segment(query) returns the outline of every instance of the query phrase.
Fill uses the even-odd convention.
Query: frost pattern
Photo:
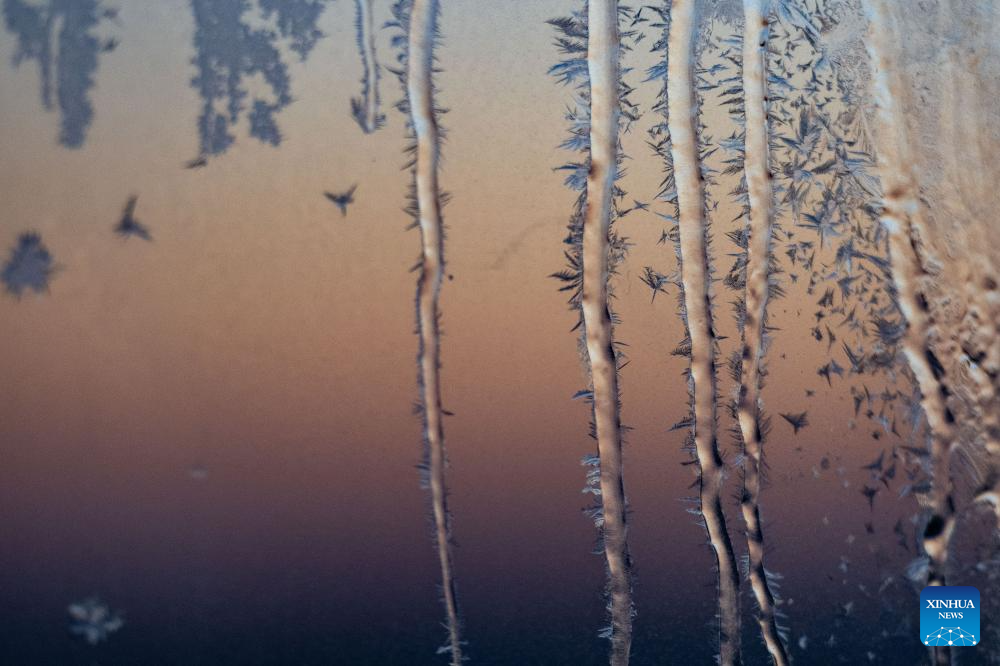
[[[112,634],[120,630],[124,625],[124,621],[119,613],[111,611],[108,605],[102,602],[96,596],[80,602],[76,602],[69,605],[67,610],[72,619],[70,627],[71,633],[82,637],[88,644],[95,646],[104,641]]]
[[[29,232],[21,235],[3,267],[0,276],[8,293],[20,297],[27,289],[38,293],[47,292],[51,277],[55,270],[52,257],[38,234]]]
[[[94,110],[90,95],[100,55],[115,50],[117,40],[101,38],[94,33],[101,23],[117,17],[117,10],[105,7],[99,0],[50,0],[40,5],[32,4],[22,0],[3,0],[3,13],[6,29],[17,37],[17,47],[12,60],[15,67],[27,60],[36,60],[39,68],[41,104],[46,111],[54,110],[53,95],[60,115],[59,143],[68,148],[79,148],[83,146],[94,115]]]
[[[290,74],[278,44],[281,37],[289,40],[291,49],[304,61],[322,34],[316,26],[327,0],[260,0],[258,7],[250,0],[190,0],[196,28],[194,39],[197,74],[191,81],[202,100],[202,109],[198,121],[199,157],[222,154],[235,142],[234,127],[245,114],[249,124],[248,134],[261,142],[275,146],[280,144],[283,137],[276,116],[292,102]],[[250,78],[261,76],[270,94],[249,93]],[[252,25],[269,19],[277,23],[277,29]]]

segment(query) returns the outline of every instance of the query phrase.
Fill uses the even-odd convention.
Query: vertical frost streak
[[[697,107],[693,74],[694,44],[697,28],[696,0],[673,0],[669,35],[668,76],[669,129],[672,142],[673,165],[680,215],[678,224],[682,259],[682,282],[691,343],[691,375],[694,385],[695,428],[694,433],[696,454],[700,470],[700,502],[710,542],[717,557],[720,630],[720,664],[727,666],[741,663],[740,644],[740,609],[738,593],[739,580],[732,544],[728,534],[720,498],[723,479],[723,467],[717,444],[716,401],[715,336],[710,305],[710,283],[703,187],[697,140]]]
[[[426,438],[429,460],[429,482],[436,541],[441,570],[442,591],[447,617],[451,663],[460,666],[462,659],[458,612],[454,581],[450,534],[450,520],[446,499],[445,470],[446,463],[440,383],[440,340],[438,322],[438,303],[443,274],[443,222],[440,209],[441,199],[438,177],[440,134],[436,118],[433,89],[433,46],[436,40],[438,0],[412,0],[408,41],[408,62],[407,93],[412,125],[416,141],[415,169],[415,191],[422,250],[421,267],[417,293],[417,308],[420,349],[419,359]]]
[[[927,277],[917,252],[917,243],[926,238],[915,180],[909,166],[905,120],[896,102],[899,97],[897,64],[887,40],[893,32],[894,25],[882,0],[869,0],[867,7],[870,24],[868,47],[874,71],[874,91],[879,123],[878,142],[878,164],[884,195],[882,223],[888,232],[890,256],[900,309],[907,323],[903,341],[904,352],[920,389],[921,401],[931,433],[932,496],[931,515],[921,541],[929,560],[928,585],[945,585],[949,544],[955,525],[955,512],[950,465],[951,454],[955,438],[954,418],[947,405],[948,389],[944,382],[944,371],[930,346],[932,328],[926,296],[922,293],[921,280]],[[932,648],[934,664],[946,665],[951,663],[951,651],[945,647]]]
[[[745,107],[745,170],[749,201],[749,238],[747,255],[746,308],[742,372],[740,378],[738,416],[744,447],[744,490],[741,506],[746,526],[750,583],[759,609],[758,622],[763,640],[775,666],[784,666],[789,663],[786,651],[778,632],[775,615],[775,600],[769,586],[764,565],[764,540],[759,511],[763,443],[760,402],[763,359],[765,351],[765,329],[770,277],[771,205],[772,198],[768,134],[766,57],[767,53],[768,23],[763,11],[764,0],[744,0],[743,84]]]
[[[590,132],[590,168],[588,174],[582,238],[583,274],[581,306],[593,386],[593,410],[600,462],[600,484],[603,513],[603,542],[608,570],[612,636],[611,665],[623,666],[629,662],[632,606],[630,570],[627,542],[626,507],[622,471],[622,447],[616,355],[613,348],[612,323],[608,307],[609,239],[613,191],[617,168],[619,121],[619,55],[618,6],[617,0],[588,0],[588,65],[591,109]]]
[[[381,76],[375,49],[375,34],[373,26],[372,0],[356,0],[356,37],[363,70],[362,81],[362,95],[358,98],[353,98],[351,102],[352,114],[359,125],[365,133],[372,133],[384,125],[385,117],[380,111],[379,80]]]

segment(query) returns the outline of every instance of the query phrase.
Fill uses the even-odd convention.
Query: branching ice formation
[[[351,98],[351,115],[365,134],[372,133],[384,126],[386,119],[380,108],[379,82],[381,77],[381,70],[376,57],[372,10],[373,0],[356,0],[356,15],[355,24],[357,44],[363,69],[361,83],[362,88],[360,97]]]
[[[195,22],[195,41],[197,74],[191,81],[202,100],[202,110],[198,121],[199,157],[223,154],[236,140],[231,130],[245,112],[249,123],[249,134],[261,142],[277,146],[283,138],[275,116],[292,103],[290,74],[279,48],[279,37],[290,39],[290,47],[304,61],[321,35],[316,25],[327,0],[260,0],[258,15],[265,19],[274,16],[278,31],[263,27],[252,27],[254,4],[248,0],[190,0]],[[271,92],[270,96],[254,95],[248,111],[246,103],[250,78],[260,75]]]
[[[79,148],[84,144],[94,113],[90,95],[98,65],[99,55],[113,50],[118,43],[113,39],[102,39],[93,33],[101,23],[117,16],[117,10],[107,8],[98,0],[49,0],[39,5],[20,0],[3,0],[3,12],[6,28],[17,36],[17,47],[13,59],[15,67],[25,60],[36,60],[39,66],[42,107],[47,111],[53,108],[53,87],[60,114],[59,143],[68,148]]]
[[[439,120],[442,110],[436,105],[434,75],[437,70],[435,48],[440,38],[438,27],[439,4],[437,0],[397,0],[393,7],[393,19],[388,26],[399,30],[392,43],[399,49],[399,77],[406,95],[397,107],[408,117],[407,128],[411,143],[405,151],[412,157],[407,166],[412,174],[408,211],[421,235],[421,257],[416,267],[418,273],[416,301],[418,348],[418,382],[421,394],[418,409],[423,421],[425,458],[421,466],[425,484],[430,492],[434,537],[441,570],[441,586],[448,633],[448,643],[439,649],[439,654],[449,654],[452,666],[460,666],[464,658],[454,572],[451,518],[447,503],[446,469],[447,465],[443,422],[446,412],[442,405],[440,377],[440,320],[439,298],[444,272],[444,248],[445,230],[441,210],[448,197],[440,189],[439,174],[442,133]]]
[[[746,527],[749,577],[759,612],[758,621],[763,639],[775,666],[785,666],[789,663],[786,649],[778,632],[775,615],[775,598],[770,588],[764,563],[764,536],[760,518],[759,501],[762,483],[763,447],[766,426],[763,422],[760,392],[764,373],[764,357],[767,347],[767,308],[771,285],[772,198],[767,109],[767,45],[769,24],[763,0],[744,0],[744,30],[742,66],[745,117],[744,166],[748,197],[749,214],[743,332],[737,411],[744,449],[744,487],[741,504]]]
[[[726,666],[742,663],[740,637],[739,575],[721,501],[724,467],[717,440],[716,335],[712,319],[711,278],[703,182],[698,137],[698,108],[693,70],[696,37],[698,33],[698,8],[695,0],[673,0],[670,9],[670,22],[667,42],[668,60],[666,69],[667,125],[671,143],[672,171],[678,207],[678,232],[683,290],[683,315],[687,326],[693,402],[692,432],[700,486],[699,508],[717,561],[719,614],[719,663]]]
[[[28,232],[21,234],[16,245],[12,250],[0,273],[0,277],[7,292],[18,298],[28,289],[38,293],[46,293],[51,277],[56,269],[50,253],[37,233]]]
[[[550,21],[560,34],[555,43],[566,58],[549,70],[563,83],[574,85],[579,97],[576,108],[569,110],[570,136],[562,146],[585,154],[585,161],[566,164],[568,186],[580,192],[569,226],[567,269],[555,274],[571,292],[570,305],[579,312],[578,324],[591,386],[577,395],[586,398],[592,407],[591,436],[597,440],[597,455],[585,457],[584,464],[590,467],[586,492],[596,495],[600,504],[588,510],[598,528],[608,576],[607,590],[610,625],[600,633],[611,641],[611,666],[626,666],[631,651],[633,609],[631,564],[627,536],[627,504],[623,480],[623,427],[621,423],[618,377],[623,358],[616,347],[609,281],[627,248],[627,242],[613,231],[614,220],[622,214],[617,206],[623,195],[616,182],[620,176],[622,117],[627,121],[636,118],[636,108],[627,100],[631,89],[623,83],[620,59],[624,41],[634,34],[620,31],[619,23],[626,10],[615,0],[588,0],[585,11]]]

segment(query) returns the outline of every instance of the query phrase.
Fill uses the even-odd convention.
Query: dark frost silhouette
[[[100,54],[113,51],[119,43],[115,38],[103,39],[94,33],[102,22],[117,18],[117,10],[105,7],[97,0],[50,0],[41,4],[29,3],[24,0],[3,0],[3,14],[5,27],[18,39],[12,62],[15,68],[28,59],[37,61],[39,69],[41,102],[44,109],[51,112],[57,103],[60,116],[59,144],[69,148],[80,148],[84,143],[94,115],[90,94]]]
[[[124,209],[120,220],[114,229],[115,233],[125,238],[133,236],[152,242],[152,237],[147,227],[140,222],[134,215],[138,199],[138,196],[132,195],[129,199]]]
[[[782,418],[786,420],[790,424],[793,429],[794,434],[798,434],[799,430],[809,425],[806,411],[799,413],[781,413]]]
[[[338,193],[324,192],[325,197],[340,209],[342,216],[346,216],[347,210],[347,206],[354,203],[354,193],[357,188],[356,184],[350,187],[346,192]]]
[[[202,100],[202,109],[198,120],[199,156],[186,165],[190,168],[202,166],[206,156],[223,154],[235,141],[234,126],[245,116],[249,124],[249,134],[261,142],[277,146],[283,138],[277,122],[277,115],[292,102],[290,75],[278,43],[284,38],[301,60],[305,60],[322,34],[315,26],[328,0],[261,0],[256,4],[247,0],[190,0],[196,27],[194,41],[197,73],[192,82]],[[256,87],[257,92],[249,93],[250,81],[259,76],[265,86]],[[273,21],[277,28],[253,27],[262,21]],[[262,88],[270,91],[266,96],[259,93]]]
[[[20,298],[26,289],[39,293],[47,292],[50,279],[55,270],[52,256],[37,233],[28,232],[22,234],[13,248],[0,276],[8,293]]]
[[[375,35],[372,14],[372,0],[356,0],[356,17],[355,21],[356,39],[362,66],[361,95],[351,99],[352,116],[365,134],[372,133],[384,126],[386,118],[380,109],[381,100],[379,92],[379,83],[381,76],[381,68],[377,60],[375,46]]]
[[[317,24],[329,0],[260,0],[259,4],[263,17],[267,20],[274,19],[281,35],[290,41],[290,48],[303,60],[307,57],[319,39],[325,35],[317,28]],[[247,1],[241,4],[251,4]]]

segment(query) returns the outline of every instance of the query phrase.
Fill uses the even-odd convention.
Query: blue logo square
[[[956,647],[977,645],[980,640],[980,592],[973,586],[930,586],[923,589],[920,598],[920,641],[926,646],[949,646]]]

